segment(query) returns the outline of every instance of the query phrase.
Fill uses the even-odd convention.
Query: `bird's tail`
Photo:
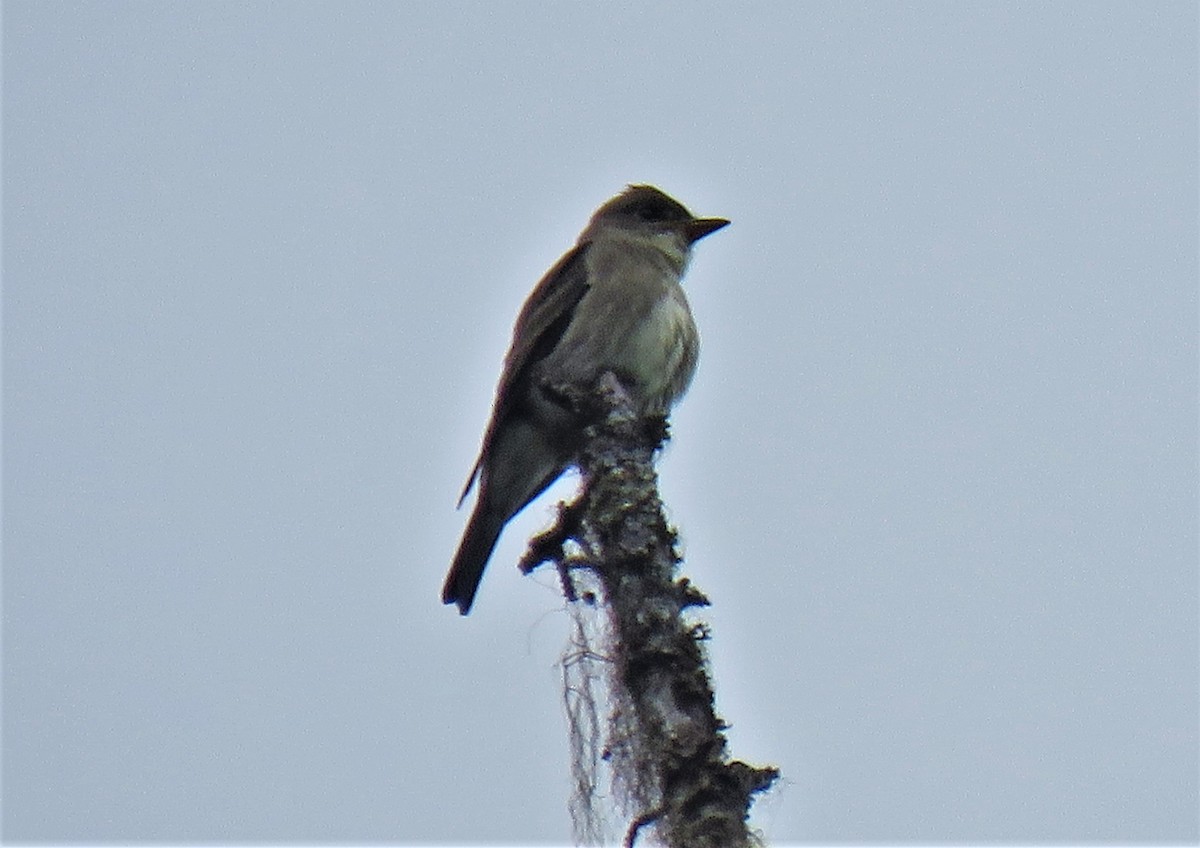
[[[466,615],[470,610],[486,565],[508,516],[496,516],[496,509],[488,507],[485,498],[481,496],[468,524],[444,584],[442,596],[443,603],[458,605],[460,614]]]

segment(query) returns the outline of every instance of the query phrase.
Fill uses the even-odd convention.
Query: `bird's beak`
[[[728,219],[714,218],[699,218],[686,222],[683,227],[684,234],[690,244],[724,227],[730,223]]]

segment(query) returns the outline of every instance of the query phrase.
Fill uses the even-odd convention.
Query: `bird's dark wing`
[[[590,243],[585,242],[578,245],[563,256],[541,279],[526,301],[516,321],[511,346],[505,358],[503,371],[498,386],[492,415],[484,437],[480,454],[463,489],[459,504],[465,499],[486,461],[498,430],[510,412],[521,391],[521,384],[530,367],[551,352],[569,324],[576,307],[588,288],[587,275],[584,258]]]

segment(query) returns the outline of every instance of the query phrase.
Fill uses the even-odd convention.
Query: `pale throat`
[[[660,255],[678,275],[682,277],[690,258],[690,248],[676,232],[654,232],[617,230],[606,233],[606,237],[619,241],[624,241],[643,250],[650,248]]]

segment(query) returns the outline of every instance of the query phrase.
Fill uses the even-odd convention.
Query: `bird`
[[[695,217],[686,207],[653,185],[631,185],[597,209],[573,246],[539,281],[518,313],[479,454],[459,498],[460,507],[477,481],[478,496],[443,586],[442,601],[466,615],[472,606],[485,568],[506,523],[573,465],[582,442],[583,424],[556,386],[592,387],[606,371],[617,377],[639,417],[664,416],[688,388],[697,364],[699,337],[681,282],[695,242],[731,223],[727,219]]]

